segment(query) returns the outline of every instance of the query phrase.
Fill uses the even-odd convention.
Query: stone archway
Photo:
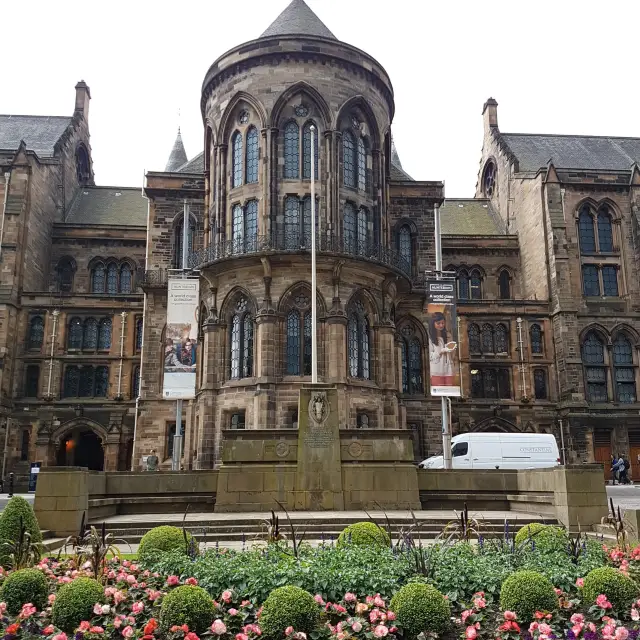
[[[474,424],[471,430],[473,432],[494,432],[511,433],[521,433],[522,431],[516,424],[504,418],[497,416],[490,416]]]
[[[96,433],[89,428],[83,428],[79,427],[68,432],[61,438],[57,448],[57,466],[77,466],[86,467],[90,470],[97,471],[102,471],[104,468],[104,451],[102,441]]]

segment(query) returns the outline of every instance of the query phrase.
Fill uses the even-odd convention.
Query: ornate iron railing
[[[155,269],[151,270],[145,270],[139,277],[138,281],[142,287],[163,287],[167,286],[168,277],[168,273],[167,269]]]
[[[239,238],[210,245],[189,254],[189,267],[194,268],[201,268],[207,265],[221,261],[254,254],[310,252],[311,243],[310,234],[291,233],[274,236],[256,236]],[[400,271],[410,277],[411,270],[409,262],[395,251],[388,247],[375,243],[340,237],[320,235],[316,238],[316,249],[318,253],[352,257],[385,265]]]

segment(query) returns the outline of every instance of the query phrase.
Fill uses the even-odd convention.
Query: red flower
[[[16,632],[20,629],[20,625],[17,623],[15,623],[7,627],[6,631],[8,635],[12,635],[18,633]]]
[[[158,622],[155,619],[151,618],[145,626],[143,630],[143,634],[151,636],[155,630],[158,626]]]

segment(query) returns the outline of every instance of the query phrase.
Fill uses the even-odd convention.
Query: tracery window
[[[401,258],[405,261],[408,268],[411,269],[413,263],[412,250],[412,244],[411,231],[409,225],[402,225],[398,232],[398,251]]]
[[[368,315],[362,302],[358,301],[353,305],[348,317],[347,331],[348,339],[348,353],[349,375],[355,378],[370,379],[370,327]]]
[[[125,264],[120,267],[119,292],[126,294],[131,293],[132,287],[132,272],[130,266]]]
[[[314,178],[318,178],[319,145],[318,134],[318,129],[313,122],[307,122],[303,128],[303,179],[311,179],[311,126],[315,126],[314,133],[314,161],[315,165]]]
[[[476,269],[471,271],[470,278],[470,293],[471,299],[476,300],[482,299],[482,278],[479,270]]]
[[[530,325],[529,333],[530,331],[530,338],[531,354],[543,354],[544,350],[543,339],[543,334],[541,326],[537,322]]]
[[[499,275],[499,293],[501,299],[511,299],[511,278],[509,272],[504,268]]]
[[[255,251],[257,247],[258,215],[258,200],[251,200],[243,207],[239,205],[234,206],[232,212],[232,228],[233,250],[236,253],[241,253]]]
[[[488,324],[483,324],[481,332],[481,343],[482,353],[495,353],[494,340],[494,330],[492,325]]]
[[[366,177],[367,159],[366,146],[363,138],[359,136],[357,144],[357,162],[358,184],[358,190],[362,192],[366,191],[367,182]]]
[[[496,173],[496,168],[495,164],[490,160],[485,167],[483,179],[483,191],[485,196],[490,198],[493,194],[495,189]]]
[[[473,323],[468,326],[467,332],[468,336],[469,349],[470,353],[474,354],[478,354],[482,353],[481,340],[481,334],[480,329],[478,325]]]
[[[230,324],[230,378],[237,379],[251,377],[253,374],[253,342],[254,338],[253,327],[253,321],[248,302],[245,297],[240,297],[236,303]]]
[[[612,354],[614,373],[616,399],[622,403],[632,403],[636,402],[636,394],[635,371],[633,357],[633,348],[630,340],[625,334],[619,333],[613,343]]]
[[[496,353],[508,353],[509,349],[508,345],[509,343],[508,329],[504,324],[498,323],[495,328],[495,343]]]
[[[94,266],[92,273],[92,292],[97,293],[102,293],[105,291],[106,275],[106,270],[104,264],[99,263]]]
[[[604,344],[598,335],[593,330],[586,335],[581,348],[583,364],[585,368],[585,374],[588,400],[592,402],[608,402],[607,381],[607,370],[605,362],[605,355]]]
[[[299,177],[299,129],[298,124],[294,121],[289,121],[285,127],[284,134],[284,152],[285,162],[284,175],[285,179],[294,179]]]
[[[545,369],[540,368],[536,368],[534,371],[534,394],[536,399],[548,399],[547,382],[547,378]]]
[[[41,350],[44,340],[44,318],[39,315],[32,317],[29,324],[28,345],[28,350]]]
[[[136,351],[141,351],[143,342],[143,318],[144,317],[140,316],[136,318],[135,333],[135,347]]]
[[[138,365],[133,368],[132,385],[132,391],[131,398],[134,399],[138,398],[140,394],[140,366]]]
[[[463,300],[469,300],[469,279],[468,275],[466,271],[461,271],[458,275],[457,279],[458,289],[458,299]]]
[[[294,298],[294,307],[288,313],[286,317],[286,375],[311,375],[311,322],[310,299],[308,295],[301,293]]]
[[[100,321],[98,328],[98,350],[108,350],[111,348],[112,332],[112,322],[110,318],[105,318]]]
[[[110,263],[107,268],[107,294],[114,294],[118,293],[118,269],[116,263]]]
[[[402,378],[402,385],[403,393],[410,394],[418,394],[423,393],[422,352],[422,346],[420,341],[415,334],[415,329],[410,325],[406,325],[401,331]]]
[[[247,133],[246,156],[246,182],[249,184],[258,182],[259,162],[259,138],[257,129],[253,126],[249,128]]]
[[[343,225],[343,235],[345,250],[349,253],[355,253],[357,235],[356,220],[356,214],[354,205],[349,202],[344,204]]]
[[[507,399],[511,398],[511,373],[509,369],[505,368],[477,367],[471,364],[471,396],[475,398],[500,399]]]
[[[83,323],[81,319],[77,317],[73,317],[69,323],[67,345],[69,349],[82,349],[83,343]]]
[[[109,350],[111,346],[112,326],[112,322],[110,318],[103,318],[99,321],[93,317],[82,319],[78,317],[74,317],[69,321],[67,340],[67,348],[71,350],[95,351],[98,350]]]
[[[84,323],[83,338],[83,343],[82,348],[85,350],[96,350],[98,345],[98,321],[94,318],[87,318]]]
[[[356,187],[356,159],[355,155],[356,149],[354,134],[348,130],[343,133],[343,178],[344,186],[354,188]]]
[[[232,137],[232,188],[240,187],[243,183],[243,141],[242,134],[237,130]]]
[[[108,392],[108,386],[109,368],[106,366],[78,365],[71,365],[66,367],[64,376],[63,387],[63,397],[72,398],[106,397]]]

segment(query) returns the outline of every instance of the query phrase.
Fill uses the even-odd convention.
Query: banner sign
[[[196,356],[198,331],[199,279],[192,279],[170,278],[168,282],[167,319],[164,353],[164,371],[163,398],[168,400],[191,399],[195,397],[196,375]]]
[[[35,493],[36,491],[38,475],[40,471],[42,463],[38,462],[36,463],[30,463],[30,470],[29,478],[28,493]]]
[[[461,394],[459,356],[457,337],[456,284],[455,280],[428,280],[426,284],[427,290],[427,331],[429,339],[429,355],[431,396],[459,397]]]

